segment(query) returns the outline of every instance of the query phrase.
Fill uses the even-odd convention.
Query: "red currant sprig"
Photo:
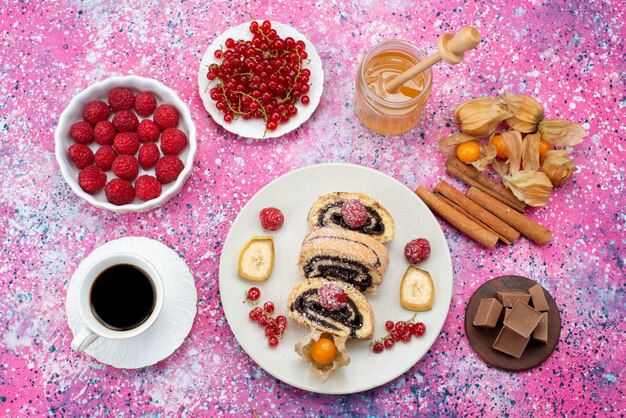
[[[371,346],[374,353],[380,353],[386,349],[390,349],[398,342],[409,342],[413,336],[415,337],[419,337],[423,336],[426,330],[425,324],[422,322],[414,322],[415,316],[414,314],[408,321],[399,321],[395,323],[389,320],[385,324],[385,329],[389,332],[385,336],[371,343]]]
[[[287,320],[285,316],[279,315],[275,318],[271,317],[275,310],[275,306],[273,302],[269,301],[264,303],[263,308],[256,306],[248,314],[250,320],[257,323],[264,328],[264,332],[268,340],[268,345],[272,348],[277,347],[287,327]],[[258,288],[254,287],[248,290],[246,300],[243,302],[250,301],[254,304],[260,297],[260,292]]]
[[[301,40],[296,41],[290,37],[282,39],[272,27],[270,21],[265,21],[260,25],[254,20],[250,25],[250,32],[254,35],[251,41],[229,39],[225,40],[225,49],[216,50],[214,54],[215,58],[221,60],[221,64],[212,64],[208,67],[207,78],[216,84],[209,91],[211,99],[215,101],[217,109],[223,112],[225,121],[230,122],[240,115],[244,120],[256,118],[264,120],[266,129],[270,131],[277,129],[279,123],[285,123],[299,112],[295,105],[299,101],[305,106],[311,101],[307,94],[310,88],[309,82],[311,74],[309,69],[303,67],[303,61],[308,59],[305,42]]]

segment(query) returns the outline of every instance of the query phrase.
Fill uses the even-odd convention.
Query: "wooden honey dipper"
[[[455,65],[462,61],[464,57],[464,52],[476,48],[480,41],[480,33],[475,27],[468,26],[463,28],[455,35],[446,33],[439,38],[438,43],[438,52],[428,57],[399,75],[382,81],[376,90],[383,98],[387,92],[394,93],[398,91],[402,85],[414,77],[443,59],[445,61],[450,64]]]

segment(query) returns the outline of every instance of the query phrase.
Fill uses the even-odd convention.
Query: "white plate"
[[[227,38],[252,40],[253,35],[249,30],[250,22],[238,25],[229,29],[215,39],[205,52],[200,65],[198,77],[199,92],[205,107],[215,122],[230,132],[248,138],[258,139],[279,137],[295,129],[308,120],[319,104],[323,89],[324,81],[324,76],[321,59],[317,53],[314,46],[307,37],[288,25],[277,22],[271,21],[272,26],[281,38],[292,37],[297,41],[301,40],[305,42],[309,63],[305,62],[303,66],[311,71],[309,92],[307,94],[310,99],[309,104],[304,105],[298,100],[296,106],[298,113],[285,124],[281,122],[275,131],[265,131],[265,122],[260,119],[245,120],[241,118],[237,118],[228,124],[223,118],[224,113],[216,108],[216,102],[210,98],[209,90],[214,84],[207,79],[207,70],[210,64],[221,62],[214,57],[214,52],[223,47]],[[263,21],[258,21],[260,25]]]
[[[95,358],[99,361],[117,368],[131,369],[142,368],[156,363],[168,357],[181,345],[191,329],[196,313],[197,293],[193,276],[185,263],[176,252],[158,241],[141,237],[127,237],[109,242],[97,248],[83,260],[73,275],[67,291],[66,311],[71,332],[75,334],[83,327],[78,305],[78,289],[80,280],[94,262],[109,254],[121,252],[130,252],[144,257],[158,270],[162,277],[165,297],[162,310],[158,318],[150,328],[139,336],[123,340],[110,340],[100,337],[86,349],[85,353]]]
[[[196,129],[188,108],[173,90],[155,80],[138,76],[125,76],[121,77],[113,77],[94,83],[78,94],[72,99],[61,115],[55,133],[55,154],[62,174],[74,193],[95,207],[106,209],[117,213],[142,212],[158,207],[179,193],[192,170],[197,147],[196,138]],[[169,104],[177,109],[180,117],[178,128],[188,136],[188,145],[178,157],[182,160],[185,166],[175,182],[163,185],[161,195],[157,198],[149,201],[143,202],[137,198],[130,204],[118,206],[108,202],[103,189],[92,195],[84,192],[78,183],[78,175],[80,171],[69,159],[67,150],[74,142],[69,135],[71,124],[82,120],[82,114],[85,104],[95,100],[101,100],[108,102],[108,92],[115,87],[128,87],[136,94],[143,91],[152,93],[155,97],[158,105],[163,104]],[[138,176],[145,174],[154,175],[154,168],[145,170],[140,167]],[[88,146],[95,152],[99,146],[95,141]],[[107,172],[107,182],[115,177],[111,170]],[[137,115],[140,120],[147,119]]]
[[[258,192],[244,207],[233,224],[224,245],[220,263],[220,294],[227,320],[241,346],[262,368],[277,378],[293,386],[318,393],[341,394],[359,392],[384,384],[406,372],[422,358],[437,338],[447,316],[452,294],[452,266],[448,247],[440,226],[428,208],[413,192],[396,180],[380,172],[356,165],[340,164],[322,164],[299,169],[277,179]],[[432,311],[417,313],[416,320],[426,323],[427,333],[421,338],[413,338],[410,343],[398,343],[389,351],[374,355],[369,346],[369,341],[348,341],[347,346],[351,361],[349,365],[338,370],[324,383],[294,351],[294,344],[309,331],[289,318],[287,330],[277,349],[269,348],[262,328],[248,319],[250,304],[242,304],[245,291],[256,284],[261,290],[261,302],[272,300],[276,306],[275,315],[287,315],[287,294],[300,279],[296,265],[302,241],[308,231],[307,216],[310,207],[320,194],[339,191],[365,192],[386,207],[395,220],[395,240],[388,244],[390,263],[383,283],[375,296],[367,296],[373,308],[375,316],[375,339],[386,334],[384,324],[386,320],[408,320],[414,313],[401,307],[399,297],[399,286],[408,264],[403,254],[404,245],[412,239],[424,237],[430,241],[432,250],[429,258],[417,266],[431,272],[435,286],[436,296]],[[270,206],[281,208],[286,220],[281,229],[272,234],[275,242],[275,265],[271,276],[266,282],[258,283],[246,281],[236,275],[239,251],[252,236],[268,234],[260,227],[259,210]]]

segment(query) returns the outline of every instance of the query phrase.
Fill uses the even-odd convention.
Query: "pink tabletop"
[[[261,1],[248,6],[222,0],[170,2],[81,2],[6,4],[0,9],[1,46],[0,167],[2,171],[0,289],[0,416],[142,415],[191,416],[232,414],[241,416],[348,415],[527,415],[626,414],[625,367],[624,208],[625,89],[624,10],[617,2],[497,1],[453,2],[339,2],[327,0],[306,3]],[[447,178],[434,138],[453,132],[447,121],[459,102],[477,96],[507,92],[530,94],[545,106],[547,116],[580,122],[590,135],[572,154],[580,169],[574,180],[555,192],[548,206],[527,213],[553,231],[552,241],[543,248],[524,240],[488,251],[442,222],[454,264],[454,287],[450,313],[439,338],[426,356],[407,373],[386,385],[360,394],[337,396],[312,394],[283,384],[258,367],[240,348],[224,317],[217,286],[220,253],[230,226],[243,205],[268,182],[296,168],[323,162],[348,162],[378,169],[412,188]],[[161,208],[142,214],[119,215],[93,208],[73,194],[61,176],[54,155],[53,134],[59,115],[73,96],[95,81],[126,73],[155,78],[177,91],[190,108],[198,130],[198,153],[193,172],[181,193]],[[63,303],[71,274],[90,251],[115,238],[134,235],[160,240],[184,257],[196,279],[199,311],[189,336],[172,357],[142,370],[118,370],[73,351]],[[248,142],[226,132],[210,119],[198,96],[196,79],[200,60],[210,41],[229,27],[249,20],[247,13],[288,23],[311,38],[322,58],[327,82],[321,104],[310,120],[298,130],[278,140]],[[352,101],[356,68],[365,51],[379,41],[396,38],[412,41],[431,52],[440,33],[457,30],[470,23],[483,33],[481,45],[458,66],[440,65],[434,70],[433,91],[421,124],[406,136],[386,137],[370,132],[355,117]],[[473,292],[489,278],[505,274],[520,274],[537,280],[555,297],[563,318],[560,343],[550,359],[532,371],[512,374],[488,367],[471,351],[463,329],[464,308]]]

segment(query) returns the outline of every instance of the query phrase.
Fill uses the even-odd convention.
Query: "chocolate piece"
[[[541,285],[537,284],[529,289],[528,293],[531,295],[532,302],[535,309],[541,312],[545,312],[549,311],[549,307],[545,296],[544,291]]]
[[[548,335],[548,312],[541,312],[541,319],[539,323],[533,332],[533,339],[541,342],[547,345]]]
[[[496,326],[502,310],[502,304],[494,298],[486,298],[482,299],[472,324],[477,327],[481,327],[492,328]]]
[[[524,350],[530,339],[529,337],[524,337],[506,326],[503,326],[494,343],[493,348],[500,351],[517,358],[520,358]]]
[[[530,301],[530,294],[525,292],[507,291],[497,291],[497,298],[502,304],[506,308],[512,308],[517,301],[521,300],[527,303]]]
[[[512,309],[510,308],[505,308],[504,318],[506,321],[506,319],[510,313]]]
[[[504,325],[516,332],[525,338],[529,338],[541,319],[541,313],[531,307],[526,303],[520,300],[518,300],[513,307],[507,318],[504,321]]]

